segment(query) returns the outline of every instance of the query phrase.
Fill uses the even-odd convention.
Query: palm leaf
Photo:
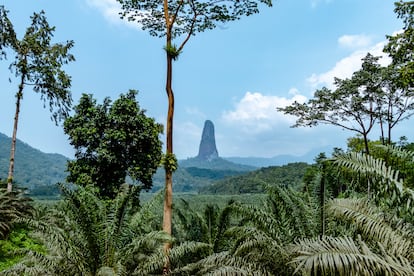
[[[388,253],[397,256],[409,257],[409,256],[414,254],[414,240],[413,225],[405,224],[399,220],[393,224],[397,227],[393,227],[387,219],[384,213],[374,206],[369,204],[365,199],[354,199],[348,198],[346,199],[335,199],[330,201],[327,206],[327,211],[335,217],[346,220],[357,226],[367,238],[372,239],[382,244]]]
[[[4,239],[9,232],[15,220],[21,217],[27,217],[33,215],[33,208],[31,205],[31,199],[23,196],[22,192],[9,192],[5,189],[0,189],[0,239]]]
[[[368,176],[377,176],[394,184],[397,189],[401,192],[403,191],[403,183],[399,176],[399,172],[395,170],[394,171],[391,167],[387,167],[385,161],[381,159],[377,159],[370,155],[353,152],[336,155],[333,159],[336,164],[347,167],[357,172],[363,173]]]
[[[338,238],[325,236],[317,239],[303,239],[298,241],[292,248],[292,253],[296,255],[290,263],[296,265],[295,274],[301,272],[307,275],[413,275],[414,271],[412,267],[407,267],[397,263],[395,261],[391,262],[387,259],[370,251],[363,241],[357,243],[349,237],[344,237]]]

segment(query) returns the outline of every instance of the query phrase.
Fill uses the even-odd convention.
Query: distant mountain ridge
[[[297,157],[288,155],[278,156],[271,158],[249,157],[238,157],[222,158],[214,154],[217,149],[213,147],[212,154],[207,158],[202,158],[196,157],[179,160],[179,168],[174,174],[173,179],[174,183],[173,187],[176,192],[198,192],[209,186],[217,181],[223,181],[224,179],[238,177],[260,169],[264,167],[285,165],[289,163],[301,162],[312,163],[314,157],[324,150],[314,151],[305,156]],[[68,158],[60,154],[54,154],[46,153],[34,148],[18,139],[16,147],[15,166],[15,172],[14,179],[17,184],[22,187],[28,188],[30,193],[36,191],[41,194],[51,186],[59,182],[64,182],[67,175],[66,166]],[[7,178],[10,154],[11,138],[1,133],[0,134],[0,178],[4,180]],[[154,187],[153,191],[163,188],[165,179],[163,169],[161,166],[155,176],[154,174]]]
[[[194,167],[206,169],[222,170],[243,171],[251,171],[257,169],[259,168],[255,166],[246,165],[238,163],[233,162],[220,157],[217,157],[213,159],[209,160],[207,160],[201,159],[197,157],[192,157],[194,158],[188,158],[184,160],[179,160],[179,166],[186,168]]]
[[[15,165],[14,174],[14,181],[20,186],[32,190],[65,181],[67,173],[65,171],[68,158],[60,154],[53,154],[41,152],[40,150],[34,148],[18,139],[17,138],[16,145]],[[10,154],[11,138],[4,134],[0,133],[0,179],[7,179],[8,173]]]
[[[328,155],[334,150],[330,147],[322,147],[313,150],[305,154],[300,156],[290,155],[279,155],[272,157],[267,158],[265,157],[222,157],[231,162],[239,164],[251,166],[259,168],[263,167],[276,166],[281,166],[286,165],[290,163],[300,162],[304,162],[310,164],[314,163],[314,159],[318,156],[319,153],[324,152]]]

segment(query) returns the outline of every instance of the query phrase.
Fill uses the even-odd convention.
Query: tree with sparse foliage
[[[162,152],[162,143],[158,137],[162,132],[162,126],[153,119],[145,115],[145,110],[141,109],[136,99],[137,91],[131,90],[126,94],[121,96],[112,103],[109,98],[105,98],[102,104],[98,104],[92,95],[83,94],[78,105],[74,107],[75,114],[67,118],[64,123],[64,131],[69,137],[70,143],[75,149],[75,160],[69,161],[68,166],[69,174],[67,178],[68,182],[84,186],[91,185],[98,187],[100,196],[113,199],[116,195],[120,186],[125,183],[127,175],[143,188],[147,190],[152,187],[152,176],[156,171],[160,163]]]
[[[365,152],[369,153],[368,140],[368,135],[374,126],[378,118],[376,113],[380,108],[377,100],[380,95],[380,88],[379,69],[375,63],[378,58],[371,55],[367,54],[362,63],[362,69],[354,73],[350,79],[343,79],[335,78],[335,83],[336,89],[332,90],[325,87],[316,91],[313,98],[306,103],[301,103],[295,102],[291,105],[277,110],[289,115],[299,117],[293,127],[305,126],[310,127],[316,126],[319,124],[326,124],[340,127],[344,129],[358,133],[363,136],[365,147]]]
[[[200,1],[196,0],[184,1],[180,0],[174,1],[162,0],[164,1],[142,0],[117,0],[121,5],[123,10],[122,17],[138,23],[143,30],[148,30],[151,36],[165,37],[166,41],[165,49],[167,65],[166,80],[166,91],[168,98],[168,110],[166,128],[166,142],[165,169],[166,173],[165,188],[165,202],[163,228],[166,232],[171,234],[172,226],[172,174],[176,166],[173,151],[173,126],[174,104],[174,96],[172,84],[173,61],[177,59],[188,41],[196,33],[215,28],[219,24],[237,20],[244,16],[248,16],[259,12],[259,4],[261,3],[271,7],[271,0],[217,0]],[[172,42],[176,39],[182,39],[181,43],[177,45]],[[169,246],[165,248],[168,250]]]
[[[0,6],[0,55],[4,56],[10,52],[15,56],[9,67],[10,71],[13,73],[17,80],[16,107],[14,122],[7,187],[10,192],[12,189],[16,144],[16,139],[20,108],[22,98],[25,87],[32,87],[33,91],[40,94],[41,100],[48,104],[52,114],[52,118],[56,123],[67,116],[72,102],[71,94],[69,90],[71,83],[71,79],[62,68],[62,66],[74,60],[74,56],[68,52],[74,45],[73,41],[68,41],[64,43],[52,43],[51,41],[55,28],[49,25],[44,12],[34,13],[31,17],[31,25],[26,29],[26,33],[22,39],[18,39],[11,22],[7,16],[8,11],[5,10],[4,6]]]

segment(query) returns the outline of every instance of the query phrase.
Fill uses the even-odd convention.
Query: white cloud
[[[355,51],[348,56],[343,58],[335,64],[333,68],[326,72],[318,74],[314,73],[307,80],[313,89],[318,87],[325,86],[329,88],[333,88],[333,82],[335,77],[343,79],[351,77],[353,73],[361,68],[362,63],[361,59],[365,57],[368,52],[375,56],[379,56],[383,57],[379,61],[381,65],[386,65],[390,63],[390,58],[382,51],[384,46],[386,42],[384,41],[374,45],[370,47],[363,48]]]
[[[366,47],[370,45],[371,43],[371,37],[364,35],[342,35],[338,40],[338,44],[342,47],[352,49],[358,49]]]
[[[103,15],[106,20],[112,24],[120,25],[123,24],[129,27],[140,29],[140,26],[135,22],[131,22],[120,18],[120,12],[122,11],[121,6],[119,2],[115,0],[86,0],[86,2],[90,7],[95,8]]]
[[[276,96],[270,96],[255,92],[256,93],[247,92],[241,100],[235,104],[235,109],[230,111],[224,111],[221,118],[228,124],[236,125],[244,131],[248,133],[258,133],[270,130],[274,128],[274,126],[282,124],[283,125],[291,124],[294,120],[292,117],[284,115],[276,110],[277,107],[284,107],[296,101],[302,103],[306,101],[306,97],[299,95],[295,89],[291,89],[291,91],[296,91],[292,98],[287,98]]]

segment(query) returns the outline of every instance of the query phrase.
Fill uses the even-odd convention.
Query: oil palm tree
[[[3,273],[7,275],[123,275],[132,275],[138,271],[141,266],[146,266],[150,263],[154,263],[157,257],[163,259],[162,250],[163,243],[172,241],[170,236],[160,231],[142,232],[144,221],[139,222],[139,216],[129,212],[132,207],[131,202],[137,192],[137,187],[125,186],[114,201],[108,202],[101,200],[91,188],[82,188],[70,189],[62,185],[64,199],[36,220],[25,220],[34,230],[32,234],[43,242],[46,253],[32,252],[25,252],[26,256],[23,261]]]
[[[174,236],[180,241],[191,241],[202,242],[210,245],[212,249],[212,252],[219,252],[226,248],[226,239],[224,235],[225,231],[231,227],[231,212],[229,207],[235,202],[231,199],[224,208],[220,209],[218,205],[212,204],[207,204],[201,212],[194,209],[188,202],[183,199],[177,204],[176,213],[174,219],[175,231]]]
[[[291,275],[293,271],[292,267],[286,264],[290,260],[286,245],[291,244],[296,237],[311,237],[318,232],[317,213],[316,203],[308,197],[291,189],[277,186],[267,186],[268,196],[263,206],[246,205],[236,202],[229,204],[222,212],[227,213],[233,225],[224,232],[222,239],[227,240],[227,246],[204,258],[197,262],[189,264],[173,272],[179,275],[284,275]]]
[[[347,167],[355,177],[354,178],[356,184],[361,177],[369,187],[371,191],[367,190],[368,198],[372,198],[376,204],[386,207],[396,215],[410,223],[414,223],[414,190],[410,188],[413,183],[407,183],[408,180],[400,177],[400,172],[392,166],[387,164],[386,160],[361,153],[350,152],[345,154],[339,155],[334,158],[334,162],[339,166]],[[414,154],[410,151],[388,145],[387,149],[388,155],[399,159],[411,167],[414,163]]]
[[[325,236],[299,240],[292,246],[291,251],[294,257],[291,262],[296,266],[295,273],[301,273],[305,275],[414,275],[414,227],[402,221],[383,212],[377,207],[371,204],[365,199],[348,199],[335,199],[330,202],[327,209],[328,213],[338,219],[346,221],[349,225],[358,228],[354,235],[341,237]]]
[[[327,213],[337,221],[345,223],[348,227],[348,234],[343,236],[323,236],[316,238],[300,239],[292,246],[291,251],[293,255],[291,263],[296,266],[295,272],[309,275],[414,275],[414,228],[412,223],[414,219],[412,204],[414,197],[414,193],[408,186],[405,179],[401,178],[398,171],[391,166],[383,159],[376,158],[370,155],[360,154],[352,152],[336,156],[334,160],[335,165],[347,167],[347,172],[355,175],[356,183],[360,180],[370,181],[371,193],[361,198],[332,199],[327,206]],[[389,145],[386,151],[395,158],[402,158],[406,162],[413,162],[412,153]],[[352,188],[352,183],[348,186]]]
[[[25,217],[29,217],[32,215],[33,209],[30,198],[24,196],[21,191],[15,191],[9,192],[4,188],[0,188],[0,239],[5,238],[10,231],[14,223],[20,218]]]

